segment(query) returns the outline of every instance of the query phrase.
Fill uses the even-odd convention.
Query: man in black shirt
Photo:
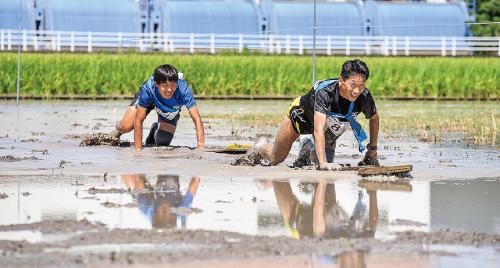
[[[314,140],[314,146],[318,168],[322,170],[335,170],[341,167],[333,162],[333,156],[337,139],[345,130],[349,123],[359,144],[359,151],[363,152],[364,148],[361,142],[366,139],[366,135],[355,119],[359,113],[363,113],[366,119],[369,119],[369,127],[370,139],[365,157],[358,165],[378,165],[377,154],[377,141],[379,125],[379,118],[374,100],[369,90],[365,88],[365,83],[369,76],[369,70],[365,63],[358,59],[346,61],[343,65],[340,78],[318,81],[308,93],[295,99],[290,106],[286,117],[283,121],[277,134],[274,144],[258,142],[254,147],[258,154],[274,165],[284,161],[290,150],[294,141],[302,134],[313,134]]]

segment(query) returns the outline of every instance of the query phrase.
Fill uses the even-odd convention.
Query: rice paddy
[[[166,63],[173,64],[190,84],[196,96],[226,95],[231,96],[241,95],[264,96],[294,96],[302,94],[309,89],[312,77],[311,73],[312,65],[310,57],[253,55],[181,55],[159,54],[69,54],[65,53],[51,54],[26,53],[22,55],[21,72],[21,93],[25,96],[35,96],[50,98],[56,95],[75,96],[103,96],[132,95],[151,74],[156,66]],[[499,78],[497,72],[500,68],[500,61],[495,58],[386,57],[366,57],[362,59],[368,64],[371,73],[367,86],[377,97],[418,98],[494,99],[500,97]],[[0,94],[16,94],[17,58],[16,53],[0,53]],[[317,62],[317,79],[329,78],[338,76],[342,63],[349,58],[343,57],[318,57]]]

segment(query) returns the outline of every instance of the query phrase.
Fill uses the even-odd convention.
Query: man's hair
[[[172,65],[168,64],[164,64],[157,67],[154,72],[153,77],[154,75],[154,81],[158,84],[164,83],[168,81],[171,82],[175,82],[175,84],[178,80],[178,73],[176,69]]]
[[[341,73],[341,77],[345,79],[346,79],[353,75],[360,74],[364,75],[365,76],[365,80],[368,80],[369,74],[369,70],[366,64],[362,61],[358,59],[353,59],[355,60],[349,60],[344,63],[342,67]]]

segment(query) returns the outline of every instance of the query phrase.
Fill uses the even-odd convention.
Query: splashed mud
[[[238,166],[252,166],[263,165],[265,161],[257,152],[254,148],[250,148],[245,154],[238,157],[231,162],[231,165]]]

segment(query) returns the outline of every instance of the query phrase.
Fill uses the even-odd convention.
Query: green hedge
[[[129,95],[135,93],[144,80],[148,78],[156,66],[166,63],[170,63],[183,73],[197,95],[246,95],[277,96],[282,95],[295,96],[307,91],[311,83],[311,58],[306,56],[231,55],[212,55],[126,54],[56,54],[22,53],[21,89],[22,95],[32,95],[49,97],[55,95]],[[496,58],[388,57],[364,57],[363,60],[368,64],[371,73],[367,85],[375,95],[388,97],[475,98],[499,98],[499,80],[500,60]],[[17,69],[17,55],[13,53],[0,53],[0,94],[15,94]],[[317,79],[337,76],[346,57],[318,57],[317,62]]]

